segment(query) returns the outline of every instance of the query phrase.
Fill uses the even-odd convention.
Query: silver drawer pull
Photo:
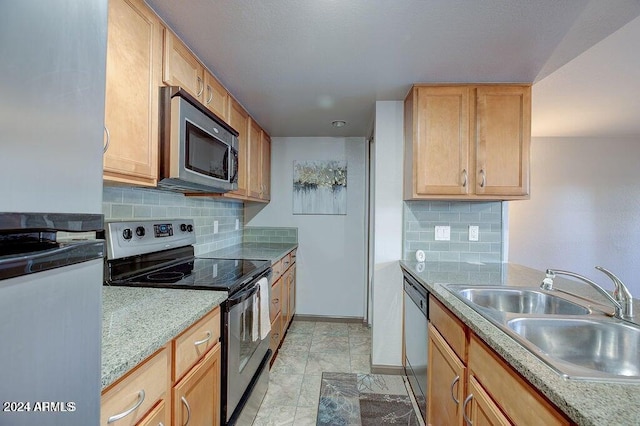
[[[212,337],[212,333],[209,331],[207,331],[207,336],[205,339],[197,341],[194,342],[194,345],[197,346],[207,343]]]
[[[277,298],[273,300],[273,304],[278,304],[279,303],[279,299]]]
[[[460,377],[459,375],[455,377],[450,387],[450,392],[452,400],[454,401],[456,405],[459,405],[459,400],[457,399],[456,398],[453,392],[453,390],[457,382],[458,384]]]
[[[187,419],[183,426],[187,426],[189,423],[191,414],[190,407],[188,403],[188,402],[184,396],[182,396],[181,399],[182,402],[185,407],[186,407],[187,411]]]
[[[473,394],[469,394],[465,400],[463,406],[463,418],[467,425],[472,426],[473,423],[472,423],[471,419],[468,418],[466,414],[466,408],[468,404],[473,398]]]
[[[138,394],[138,400],[133,407],[119,414],[112,416],[107,420],[107,424],[113,423],[127,416],[132,413],[139,408],[144,401],[145,397],[145,393],[144,390],[140,390]]]

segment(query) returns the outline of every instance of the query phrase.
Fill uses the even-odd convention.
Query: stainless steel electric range
[[[177,219],[173,220],[151,220],[124,222],[110,222],[106,224],[107,257],[105,271],[105,285],[226,291],[229,298],[222,304],[223,318],[221,327],[222,359],[221,425],[251,424],[268,386],[269,374],[268,362],[270,357],[269,343],[270,335],[262,332],[259,319],[262,306],[269,306],[268,302],[263,304],[260,298],[260,285],[271,277],[270,261],[264,260],[229,259],[193,255],[196,236],[193,220]]]

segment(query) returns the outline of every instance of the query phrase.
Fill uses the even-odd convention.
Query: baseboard
[[[293,319],[300,321],[330,322],[337,322],[356,323],[365,324],[364,317],[346,317],[328,316],[306,315],[295,314]]]
[[[380,365],[375,365],[371,364],[371,373],[374,374],[398,375],[404,375],[405,373],[403,366]]]

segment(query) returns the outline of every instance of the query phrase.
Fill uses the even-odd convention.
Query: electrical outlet
[[[214,234],[216,234],[218,233],[218,221],[214,221],[213,226],[214,224],[214,230],[213,228]]]
[[[235,221],[235,230],[239,230],[239,219],[236,218]]]
[[[469,231],[468,236],[469,241],[479,241],[479,226],[474,225],[470,225],[469,227]]]
[[[435,226],[435,240],[438,241],[450,241],[450,226]]]

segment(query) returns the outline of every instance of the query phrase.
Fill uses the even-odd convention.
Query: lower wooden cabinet
[[[216,308],[195,323],[116,382],[104,390],[101,400],[100,426],[160,426],[180,425],[219,426],[221,419],[220,401],[221,379],[220,307]]]
[[[173,425],[191,425],[220,425],[220,379],[221,345],[217,344],[195,367],[190,370],[184,378],[173,387],[172,397],[173,403]]]
[[[295,249],[273,263],[273,283],[271,289],[271,303],[270,307],[271,329],[271,340],[270,347],[273,353],[271,360],[272,364],[275,360],[277,352],[295,313],[296,301],[296,284],[295,280],[296,272],[296,251]]]
[[[570,421],[543,396],[468,328],[462,323],[442,304],[430,295],[429,306],[430,318],[429,331],[428,394],[427,424],[432,425],[532,425],[570,425]]]

